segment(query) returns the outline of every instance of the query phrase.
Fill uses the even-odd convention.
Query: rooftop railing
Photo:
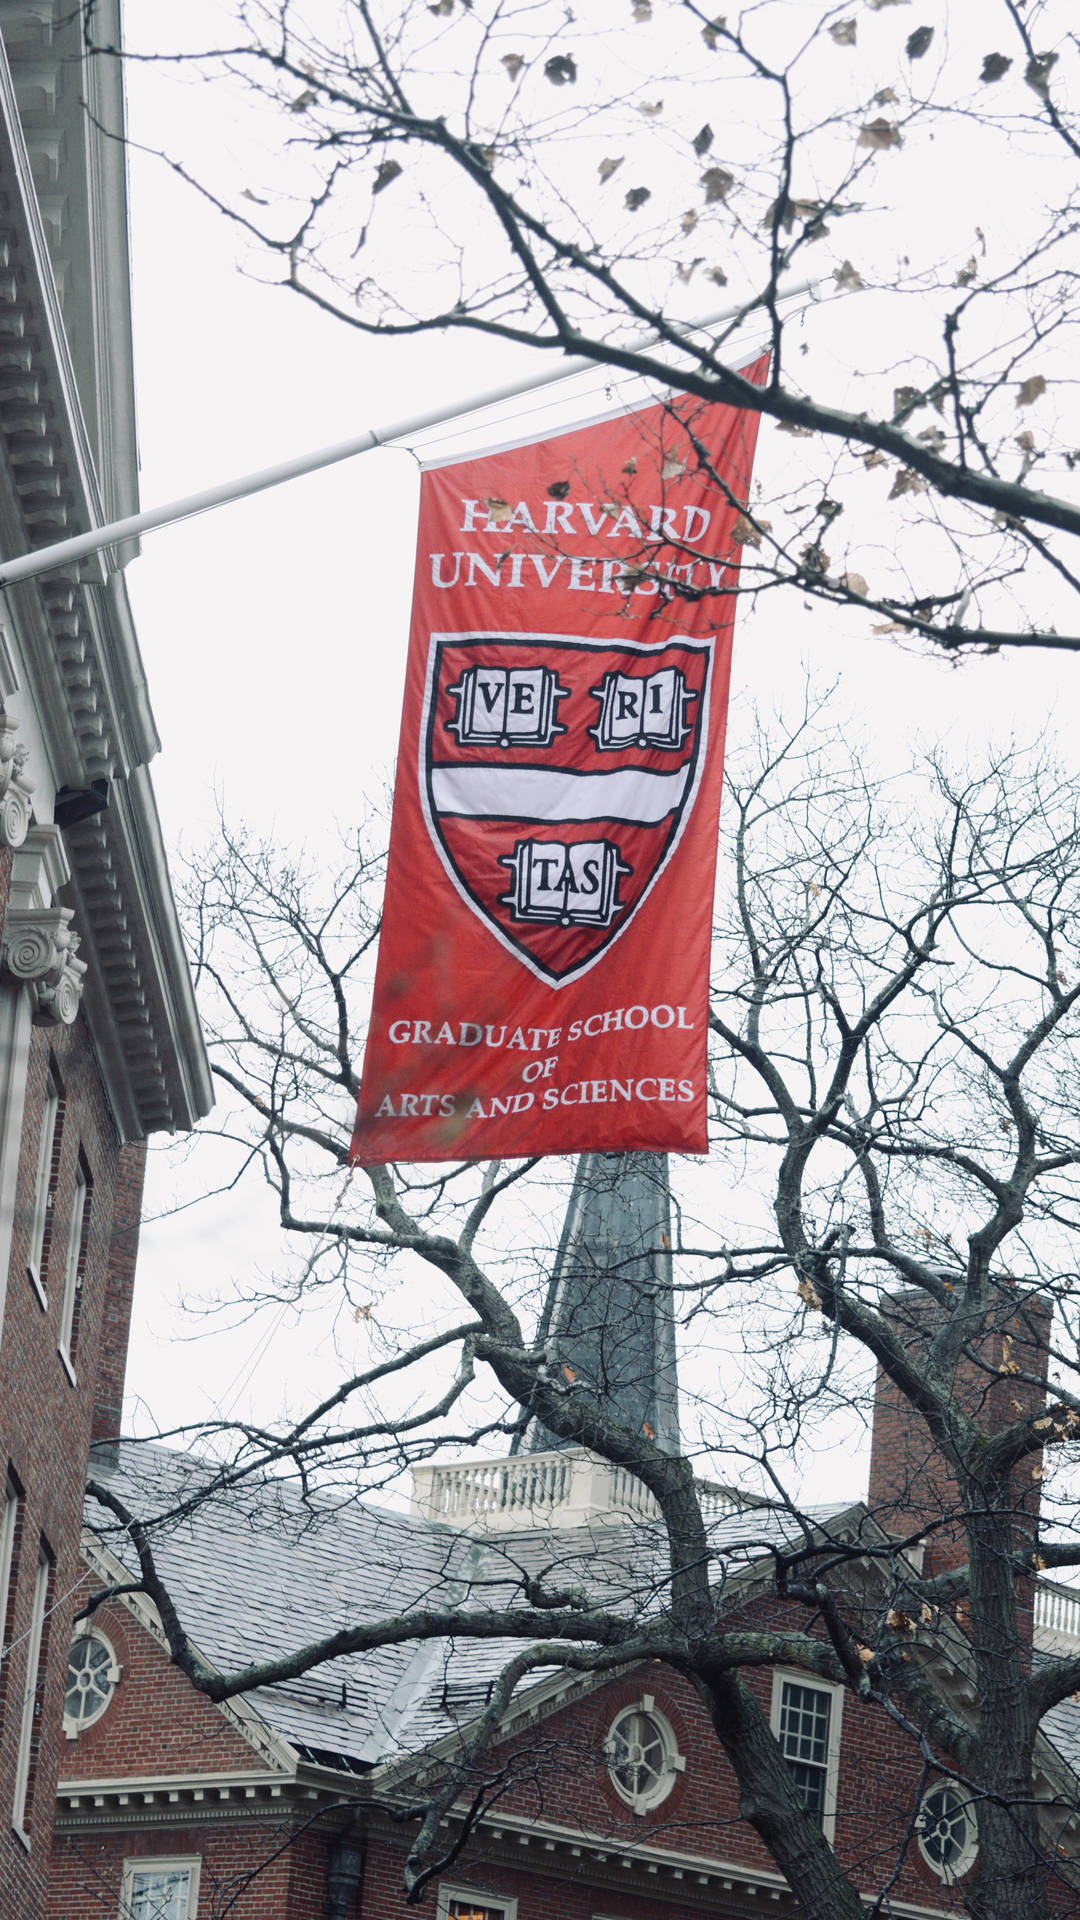
[[[655,1500],[637,1476],[625,1468],[612,1465],[577,1447],[491,1460],[476,1460],[414,1467],[412,1510],[430,1520],[491,1531],[555,1526],[569,1528],[599,1520],[656,1519],[660,1513]],[[698,1483],[704,1518],[711,1519],[737,1510],[742,1503],[734,1493],[711,1483]]]

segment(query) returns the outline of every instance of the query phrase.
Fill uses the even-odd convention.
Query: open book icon
[[[548,666],[510,667],[475,665],[466,667],[457,683],[447,689],[457,702],[455,717],[446,723],[447,730],[455,733],[461,746],[550,746],[555,734],[568,731],[557,719],[557,702],[568,696],[570,689],[559,686],[557,670]]]
[[[599,687],[589,690],[602,706],[597,724],[589,729],[601,751],[631,747],[679,750],[691,729],[685,714],[689,702],[697,698],[696,692],[687,689],[682,669],[668,665],[642,677],[615,671],[606,672]]]
[[[622,861],[617,843],[604,839],[566,843],[556,840],[517,840],[512,855],[500,856],[500,863],[510,868],[513,875],[511,891],[500,902],[510,907],[513,920],[573,926],[607,927],[624,906],[617,898],[618,880],[633,870]]]

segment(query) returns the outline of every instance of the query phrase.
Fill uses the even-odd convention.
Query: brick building
[[[548,1669],[518,1688],[504,1716],[493,1764],[499,1786],[463,1850],[435,1875],[418,1909],[406,1906],[401,1883],[412,1825],[397,1818],[467,1743],[511,1643],[420,1641],[345,1657],[214,1707],[169,1664],[159,1620],[144,1594],[125,1595],[100,1606],[75,1643],[58,1793],[50,1920],[380,1920],[417,1911],[433,1920],[700,1920],[799,1911],[785,1881],[739,1811],[736,1783],[693,1686],[658,1661],[599,1675]],[[426,1604],[511,1601],[526,1569],[560,1588],[586,1584],[612,1607],[662,1606],[664,1542],[647,1494],[635,1478],[533,1429],[523,1450],[503,1460],[439,1461],[414,1469],[411,1512],[302,1494],[285,1480],[247,1481],[201,1502],[214,1470],[189,1455],[123,1443],[104,1484],[139,1515],[162,1517],[152,1534],[157,1563],[204,1660],[230,1674],[340,1628]],[[975,1819],[949,1781],[927,1773],[918,1746],[890,1717],[802,1670],[763,1668],[751,1679],[806,1801],[858,1888],[907,1920],[962,1911],[962,1881],[976,1859]],[[630,1416],[646,1411],[678,1443],[666,1248],[667,1171],[659,1155],[581,1163],[553,1278],[549,1322],[552,1344]],[[795,1520],[726,1487],[701,1485],[724,1626],[806,1630],[808,1614],[778,1593],[773,1547],[805,1541]],[[1055,1910],[1076,1912],[1069,1859],[1076,1854],[1080,1704],[1069,1700],[1047,1716],[1035,1767],[1048,1847],[1062,1850]],[[891,1601],[882,1517],[859,1502],[808,1515],[817,1544],[859,1547],[848,1576],[851,1607],[865,1606],[868,1633]],[[907,1511],[928,1461],[882,1383],[871,1473],[879,1498]],[[958,1712],[973,1695],[971,1648],[955,1623],[944,1618],[917,1632],[920,1659],[934,1663]],[[1080,1651],[1080,1595],[1044,1584],[1035,1598],[1036,1647]],[[122,1582],[131,1551],[98,1511],[85,1540],[88,1591]],[[461,1831],[467,1791],[446,1812],[447,1853]]]
[[[122,572],[131,547],[79,569],[55,571],[0,595],[0,1446],[4,1479],[0,1530],[0,1913],[33,1920],[43,1911],[58,1757],[56,1742],[77,1586],[82,1496],[90,1444],[117,1434],[147,1135],[187,1127],[211,1104],[208,1070],[178,928],[147,767],[158,747]],[[47,0],[0,2],[0,554],[8,558],[136,509],[136,472],[120,78],[115,61],[82,62],[78,10]]]

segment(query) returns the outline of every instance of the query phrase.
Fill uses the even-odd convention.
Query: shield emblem
[[[713,639],[679,639],[657,644],[537,634],[477,633],[431,635],[418,779],[423,809],[436,852],[458,893],[500,943],[541,980],[558,986],[582,976],[631,923],[675,849],[698,794],[707,740]]]

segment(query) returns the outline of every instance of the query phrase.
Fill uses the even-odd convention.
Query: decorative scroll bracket
[[[72,909],[54,906],[49,908],[11,906],[7,912],[0,958],[0,969],[16,981],[29,987],[33,1006],[34,1025],[73,1025],[79,1011],[87,965],[76,957],[80,937],[71,929]]]
[[[16,742],[17,724],[0,704],[0,844],[13,849],[23,845],[30,824],[33,783],[26,776],[25,770],[29,755],[29,748]]]

